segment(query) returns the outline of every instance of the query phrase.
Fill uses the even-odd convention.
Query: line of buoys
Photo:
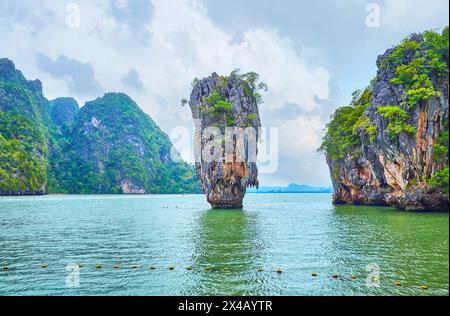
[[[392,283],[399,288],[403,286],[402,282],[397,280]],[[104,266],[101,264],[96,264],[95,267],[96,270],[101,270]],[[426,285],[420,285],[419,287],[423,290],[428,290],[430,286]],[[208,272],[214,271],[212,267],[205,267],[203,271]],[[3,266],[2,269],[3,272],[7,272],[11,269],[7,266]],[[231,268],[225,267],[224,266],[223,271],[227,273],[231,272]],[[284,272],[280,267],[275,270],[276,273],[281,274]],[[333,279],[338,279],[339,277],[338,273],[333,273],[332,276]],[[40,267],[43,269],[46,269],[50,266],[47,264],[42,264]],[[112,266],[115,269],[121,269],[121,267],[118,263]],[[352,280],[357,280],[359,276],[351,275],[350,278]],[[132,265],[131,268],[134,269],[138,269],[142,266],[138,265]],[[313,277],[318,277],[319,274],[316,272],[312,272],[311,275]],[[168,266],[168,270],[172,271],[175,270],[175,266]],[[187,271],[192,271],[193,267],[188,265],[186,268]],[[263,272],[264,270],[261,266],[255,271],[259,272]],[[149,270],[156,270],[156,266],[151,265],[153,266],[149,266]],[[77,264],[79,268],[83,268],[85,264]],[[380,279],[377,277],[373,277],[372,281]]]

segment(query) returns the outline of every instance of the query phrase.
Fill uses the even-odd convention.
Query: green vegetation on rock
[[[437,162],[443,163],[447,162],[448,164],[449,144],[449,122],[447,118],[444,122],[443,126],[444,126],[443,130],[438,138],[437,142],[434,145],[434,155]]]
[[[217,89],[212,94],[204,98],[204,101],[208,103],[210,107],[204,109],[215,119],[217,119],[222,116],[229,128],[235,125],[235,120],[232,115],[233,104],[226,99]]]
[[[63,173],[59,176],[61,188],[66,192],[95,193],[168,193],[201,192],[200,187],[197,183],[193,168],[184,162],[173,162],[171,155],[172,145],[167,135],[161,131],[151,118],[142,111],[133,100],[124,94],[110,93],[103,97],[88,103],[80,110],[66,136],[70,141],[64,146],[64,150],[67,154],[60,163]]]
[[[245,103],[245,99],[251,103],[262,104],[262,97],[259,91],[264,90],[265,92],[268,88],[267,83],[261,82],[258,74],[254,72],[250,72],[241,74],[239,69],[235,69],[229,76],[217,76],[217,83],[215,89],[207,96],[202,98],[202,105],[199,107],[201,115],[209,117],[211,121],[216,122],[212,125],[218,128],[224,127],[234,127],[239,118],[238,116],[245,112],[235,113],[233,109],[233,105],[232,101],[228,99],[224,91],[228,90],[230,83],[234,83],[239,82],[242,92],[240,98],[241,103]],[[245,127],[253,125],[257,117],[256,113],[246,113]],[[194,79],[193,83],[194,87],[199,81],[198,79]],[[188,104],[187,100],[183,99],[181,103],[184,104]]]
[[[434,97],[440,97],[440,92],[435,90],[432,78],[436,78],[436,80],[440,80],[448,76],[448,65],[446,61],[448,60],[449,38],[448,27],[445,27],[441,34],[432,31],[428,31],[423,34],[423,41],[419,42],[410,38],[405,39],[402,43],[395,48],[388,60],[394,65],[396,73],[396,77],[391,80],[393,84],[405,86],[407,99],[403,104],[413,107],[419,103]],[[413,55],[413,59],[408,57]]]
[[[47,161],[44,156],[47,154],[47,147],[44,140],[42,131],[29,120],[23,116],[0,111],[0,192],[6,193],[25,192],[29,194],[34,193],[44,193],[47,176]]]
[[[378,73],[364,93],[356,92],[350,106],[345,106],[337,109],[328,125],[320,150],[325,152],[330,169],[334,188],[334,202],[345,203],[393,205],[401,209],[416,210],[448,210],[449,179],[448,158],[448,78],[449,36],[447,26],[441,32],[430,31],[419,34],[412,34],[397,46],[388,50],[377,58]],[[405,194],[394,194],[401,187]],[[403,183],[407,183],[406,187],[402,188]]]
[[[0,195],[58,193],[200,193],[202,190],[193,166],[174,158],[178,155],[173,149],[169,138],[155,123],[151,118],[140,109],[134,101],[124,94],[111,93],[87,104],[79,110],[77,102],[69,97],[49,101],[43,96],[40,81],[27,81],[20,72],[16,70],[13,63],[6,59],[0,59]]]
[[[319,150],[324,152],[333,160],[340,160],[344,159],[346,155],[352,152],[356,153],[362,144],[360,132],[366,133],[372,142],[376,134],[376,127],[364,113],[366,109],[370,106],[372,95],[372,91],[369,87],[362,91],[354,91],[351,105],[338,108],[332,117],[331,121],[327,125],[327,131],[322,141],[322,144]]]
[[[397,139],[401,133],[408,133],[413,134],[417,131],[412,125],[405,123],[409,118],[409,113],[398,106],[386,106],[382,107],[379,107],[377,113],[389,120],[389,123],[387,129],[390,139],[393,143]]]
[[[44,127],[49,120],[46,114],[46,104],[41,92],[41,85],[39,81],[27,81],[20,71],[16,71],[12,62],[7,59],[0,59],[0,194],[41,194],[46,192],[48,162],[47,158],[48,150],[48,130]]]
[[[246,96],[254,100],[258,104],[264,103],[261,95],[259,92],[260,90],[267,91],[269,86],[264,82],[260,82],[260,75],[255,72],[249,72],[244,74],[240,74],[240,69],[235,69],[231,75],[237,77],[244,82],[243,89]]]
[[[448,166],[443,169],[437,172],[432,176],[428,182],[428,183],[432,188],[436,189],[444,194],[448,197],[449,195],[449,168]]]

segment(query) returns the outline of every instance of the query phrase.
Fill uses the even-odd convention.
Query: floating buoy
[[[154,266],[150,266],[149,268],[150,270],[154,270],[157,268]]]
[[[117,264],[112,267],[115,269],[120,269],[120,265]]]
[[[224,268],[224,272],[230,272],[230,269],[226,267]]]
[[[100,264],[98,264],[94,267],[99,270],[100,269],[102,268],[102,265]]]
[[[399,287],[403,285],[402,284],[400,281],[395,281],[394,284]]]
[[[275,271],[279,274],[283,273],[283,270],[282,269],[278,269]]]
[[[78,264],[78,266],[80,269],[84,267],[84,265],[82,264]]]
[[[133,264],[132,269],[137,269],[140,267],[138,265],[134,265]]]
[[[175,267],[171,266],[170,265],[169,270],[174,270],[174,268]]]
[[[191,268],[193,267],[189,266],[185,268],[187,269],[186,270],[190,271],[193,269]]]
[[[264,271],[263,268],[258,268],[257,271],[259,272],[263,272]]]
[[[1,269],[6,272],[10,269],[6,266],[5,266]]]
[[[426,290],[428,289],[428,286],[427,285],[423,285],[422,284],[421,289]]]
[[[313,277],[317,277],[319,275],[315,272],[314,272],[310,275]]]
[[[206,272],[212,271],[211,270],[211,268],[207,267],[203,270]]]
[[[337,279],[338,278],[338,274],[334,273],[332,277],[334,278],[332,279]]]
[[[45,264],[40,267],[44,269],[45,269],[49,266]]]
[[[352,274],[351,279],[356,280],[357,278],[357,276],[353,275]]]

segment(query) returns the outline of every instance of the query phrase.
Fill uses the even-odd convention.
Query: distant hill
[[[287,186],[262,186],[258,189],[252,188],[247,190],[248,193],[332,193],[333,191],[332,187],[315,187],[307,185],[291,184]]]
[[[73,98],[61,98],[51,101],[47,100],[42,92],[42,85],[40,81],[28,81],[9,59],[0,59],[0,195],[28,195],[52,193],[92,194],[115,193],[200,193],[202,190],[193,166],[183,162],[173,161],[170,154],[172,145],[169,138],[148,115],[144,113],[132,99],[121,93],[108,93],[80,108]]]

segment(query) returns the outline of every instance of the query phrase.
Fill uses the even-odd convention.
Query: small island
[[[428,31],[421,34],[412,34],[397,46],[387,51],[377,59],[378,73],[368,87],[354,93],[351,105],[337,109],[327,127],[327,131],[320,150],[324,152],[330,169],[334,190],[333,202],[337,204],[391,205],[403,210],[416,211],[448,211],[449,203],[449,183],[448,154],[449,130],[448,119],[449,109],[448,26],[440,34],[433,31]]]
[[[248,187],[259,187],[258,171],[256,163],[257,145],[261,123],[258,110],[258,104],[262,102],[262,98],[258,91],[267,89],[267,85],[259,81],[259,75],[253,72],[241,74],[236,70],[229,76],[220,76],[215,73],[208,77],[201,80],[195,79],[189,102],[196,129],[195,149],[196,155],[195,167],[208,201],[213,208],[232,209],[239,209],[243,207],[242,202]],[[209,151],[215,151],[212,155]]]

